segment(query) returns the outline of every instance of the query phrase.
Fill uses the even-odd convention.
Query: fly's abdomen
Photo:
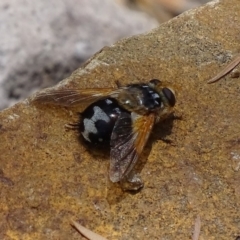
[[[85,140],[92,143],[105,143],[109,144],[114,125],[119,115],[125,110],[119,106],[117,100],[110,98],[99,100],[93,103],[86,108],[81,115],[82,117],[80,124],[80,131]]]

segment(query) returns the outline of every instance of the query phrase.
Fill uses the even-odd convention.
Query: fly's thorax
[[[165,118],[173,112],[173,108],[176,102],[175,93],[171,88],[163,86],[162,82],[157,79],[153,79],[147,84],[132,84],[125,87],[120,91],[117,98],[119,105],[130,112],[134,112],[138,114],[143,115],[154,113],[156,114],[156,120],[159,121]]]
[[[139,103],[139,99],[141,96],[141,92],[137,89],[131,89],[128,87],[127,87],[121,91],[118,96],[117,99],[120,105],[124,108],[131,112],[139,109],[140,105]]]
[[[142,115],[147,114],[147,113],[156,111],[159,107],[160,109],[162,105],[161,97],[158,92],[153,89],[152,87],[147,84],[133,84],[128,86],[119,93],[118,98],[119,104],[127,110],[132,112],[132,111]]]

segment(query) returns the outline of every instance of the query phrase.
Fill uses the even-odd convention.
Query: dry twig
[[[240,62],[240,54],[238,55],[237,56],[232,62],[231,62],[221,71],[215,76],[206,83],[210,83],[208,84],[216,82],[219,80],[235,68]]]
[[[194,230],[192,240],[198,240],[200,235],[201,222],[200,217],[199,215],[198,215],[195,221]]]
[[[77,222],[73,220],[71,220],[71,225],[76,228],[79,232],[80,233],[85,237],[90,240],[107,240],[107,239],[99,235],[84,227],[82,225]]]

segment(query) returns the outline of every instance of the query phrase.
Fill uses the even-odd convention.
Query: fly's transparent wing
[[[54,90],[50,90],[47,92],[39,93],[33,97],[32,101],[35,102],[45,103],[69,107],[70,106],[75,106],[80,105],[83,103],[91,103],[100,99],[107,96],[113,96],[113,97],[118,94],[118,90],[111,88],[94,88],[92,89],[68,89]]]
[[[109,174],[111,182],[118,182],[128,175],[131,171],[135,165],[148,139],[153,126],[155,122],[155,114],[145,115],[138,115],[134,113],[121,113],[114,127],[113,132],[111,138],[110,166]]]

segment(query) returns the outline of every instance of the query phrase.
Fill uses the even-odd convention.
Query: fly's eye
[[[168,102],[171,107],[173,107],[175,105],[176,101],[175,95],[173,91],[168,88],[163,88],[162,91]]]
[[[157,79],[153,79],[149,81],[149,83],[155,86],[161,83],[161,81]]]

